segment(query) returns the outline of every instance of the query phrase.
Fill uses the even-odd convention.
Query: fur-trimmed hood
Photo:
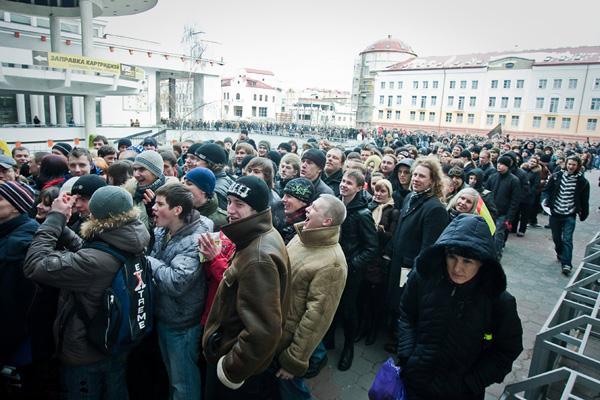
[[[128,212],[100,220],[90,216],[89,220],[82,224],[81,229],[81,236],[85,241],[100,240],[125,252],[136,254],[143,252],[150,240],[150,234],[139,218],[139,210],[135,208]]]

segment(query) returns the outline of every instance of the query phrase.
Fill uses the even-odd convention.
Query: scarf
[[[388,201],[386,203],[382,203],[378,205],[374,210],[373,208],[372,214],[375,224],[377,228],[380,224],[384,209],[388,206],[394,207],[394,201],[392,197],[390,197]]]
[[[306,209],[308,207],[302,207],[290,215],[288,217],[286,214],[286,224],[289,225],[295,224],[295,223],[303,221],[305,219]]]
[[[148,185],[140,185],[138,184],[135,192],[133,198],[134,202],[138,203],[143,201],[143,197],[146,190],[149,189],[155,192],[162,186],[164,185],[166,180],[165,176],[161,174],[159,178],[152,183]]]
[[[416,202],[423,197],[427,197],[431,195],[431,188],[429,188],[421,192],[415,192],[413,191],[411,196],[409,200],[409,209],[413,207]]]
[[[56,186],[60,186],[65,182],[65,178],[63,177],[55,179],[54,179],[47,182],[42,186],[42,190],[46,189],[50,187]]]

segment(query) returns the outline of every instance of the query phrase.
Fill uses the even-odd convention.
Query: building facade
[[[237,73],[232,77],[226,77],[221,80],[221,107],[222,119],[229,120],[244,120],[251,121],[272,122],[276,122],[276,114],[280,111],[282,100],[282,89],[273,72],[269,71],[250,68],[244,68]]]

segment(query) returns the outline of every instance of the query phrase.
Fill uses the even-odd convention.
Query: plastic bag
[[[401,368],[395,365],[394,359],[390,357],[387,361],[383,363],[381,367],[377,373],[375,378],[368,393],[368,398],[371,400],[406,400],[407,398],[405,388],[400,375]]]

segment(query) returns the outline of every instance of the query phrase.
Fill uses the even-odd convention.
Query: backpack
[[[130,350],[141,342],[153,329],[154,302],[152,277],[148,259],[144,254],[136,255],[124,253],[103,242],[87,242],[84,247],[96,249],[107,253],[118,259],[123,264],[116,273],[112,281],[111,286],[104,290],[101,305],[97,313],[91,317],[86,312],[76,295],[75,298],[75,310],[86,326],[88,341],[101,352],[108,355],[114,355],[121,354]]]

